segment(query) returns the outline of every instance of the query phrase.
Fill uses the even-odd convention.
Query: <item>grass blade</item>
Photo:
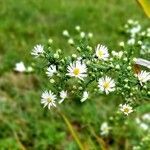
[[[147,16],[150,18],[150,0],[137,0],[142,7]]]
[[[59,112],[62,117],[63,118],[65,122],[68,127],[68,128],[70,131],[73,137],[78,145],[80,149],[80,150],[84,150],[84,149],[79,138],[76,133],[68,119],[62,112]]]

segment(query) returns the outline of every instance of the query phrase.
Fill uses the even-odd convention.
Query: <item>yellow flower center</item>
[[[102,50],[99,50],[98,52],[98,56],[99,58],[103,57],[104,54]]]
[[[104,82],[103,86],[106,90],[107,89],[110,87],[109,82]]]
[[[51,97],[50,99],[49,97],[47,100],[48,103],[51,103],[52,101]]]
[[[79,68],[75,68],[73,71],[74,75],[78,75],[80,72]]]
[[[124,108],[124,112],[128,113],[129,111],[129,109],[128,108]]]

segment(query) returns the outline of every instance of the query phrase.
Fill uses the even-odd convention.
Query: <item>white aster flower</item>
[[[39,44],[35,46],[34,47],[32,51],[31,54],[32,55],[36,57],[40,57],[39,56],[44,53],[44,46],[43,46]]]
[[[108,76],[100,78],[98,82],[98,86],[100,90],[105,92],[107,95],[110,91],[111,92],[115,90],[115,81],[109,77]]]
[[[83,94],[81,101],[82,102],[83,102],[88,99],[89,95],[90,94],[86,91],[84,91]]]
[[[84,77],[88,77],[87,76],[86,72],[87,74],[87,69],[86,64],[85,64],[79,60],[77,60],[77,61],[70,64],[67,68],[68,73],[66,74],[72,77],[75,77],[81,79],[82,81]]]
[[[55,101],[56,99],[56,95],[54,95],[54,93],[50,91],[46,91],[42,93],[41,100],[41,104],[45,105],[44,106],[45,108],[47,105],[49,110],[52,106],[56,107]]]
[[[63,102],[67,97],[67,91],[64,91],[64,90],[60,92],[60,96],[61,100],[60,99],[59,104]]]
[[[137,74],[137,76],[139,80],[141,85],[143,85],[141,84],[150,80],[150,72],[142,71],[141,72]]]
[[[126,115],[128,115],[133,112],[133,111],[132,107],[127,104],[122,105],[121,103],[120,106],[120,111],[121,111]]]
[[[99,59],[103,60],[107,60],[109,56],[108,49],[107,47],[102,45],[98,44],[96,48],[96,55],[98,58]]]
[[[56,66],[55,65],[51,65],[47,68],[47,72],[46,73],[48,77],[52,77],[54,74],[55,73],[57,72]]]
[[[23,62],[18,62],[20,63],[16,63],[15,66],[14,70],[18,72],[25,72],[26,70],[25,66]]]
[[[111,128],[109,127],[107,122],[103,122],[100,128],[100,134],[105,136],[108,135]]]

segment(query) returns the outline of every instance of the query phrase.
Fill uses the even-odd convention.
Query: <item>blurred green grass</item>
[[[40,104],[40,94],[46,82],[42,76],[30,75],[22,75],[13,73],[13,68],[16,62],[22,60],[27,64],[31,64],[33,60],[29,53],[35,44],[47,42],[48,38],[52,38],[59,47],[64,47],[64,45],[61,34],[63,29],[67,29],[72,32],[73,32],[75,25],[80,25],[84,29],[94,33],[93,43],[103,43],[114,49],[117,49],[117,43],[123,38],[119,31],[119,29],[123,26],[127,19],[132,18],[139,20],[143,24],[148,24],[149,19],[146,19],[145,15],[135,1],[127,0],[112,0],[108,1],[100,0],[7,0],[3,1],[0,1],[0,63],[1,61],[0,70],[0,147],[1,150],[32,149],[47,150],[45,149],[58,150],[76,150],[78,149],[76,144],[72,138],[65,124],[60,116],[56,112],[52,111],[43,110]],[[92,125],[96,133],[99,134],[99,127],[102,121],[107,120],[109,115],[112,115],[112,112],[116,111],[115,105],[119,104],[119,100],[112,96],[106,98],[100,98],[87,102],[83,105],[69,103],[63,104],[62,108],[74,127],[78,132],[84,144],[91,149],[100,149],[96,143],[88,129],[88,124]],[[115,141],[111,148],[119,150],[117,142],[122,135],[120,132],[118,137],[114,137]],[[134,137],[129,137],[128,141]]]

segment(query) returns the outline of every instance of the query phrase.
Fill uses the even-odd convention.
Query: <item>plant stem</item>
[[[75,140],[78,145],[80,150],[84,150],[83,145],[82,145],[80,140],[72,126],[70,122],[66,116],[64,115],[66,114],[61,113],[63,112],[59,110],[58,113],[59,111],[59,113],[62,117],[68,127],[69,130]]]

